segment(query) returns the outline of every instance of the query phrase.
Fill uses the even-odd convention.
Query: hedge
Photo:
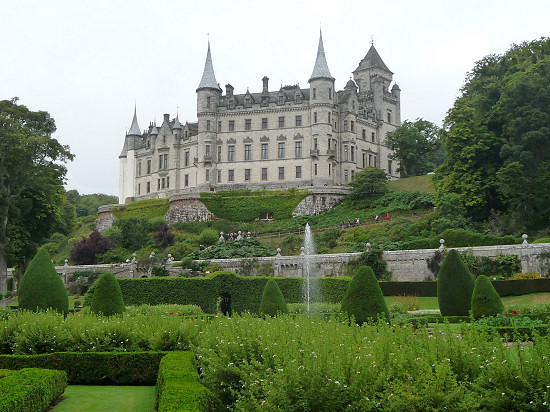
[[[65,371],[67,380],[70,384],[89,385],[154,385],[157,379],[158,370],[160,361],[167,352],[90,352],[86,353],[78,352],[58,352],[49,354],[31,355],[0,355],[0,368],[17,370],[24,368],[50,368]]]
[[[256,191],[244,190],[222,191],[214,193],[206,192],[201,192],[200,197],[201,201],[207,208],[211,212],[218,217],[224,219],[236,222],[240,221],[245,222],[252,221],[257,218],[264,217],[268,214],[275,219],[284,219],[292,215],[292,213],[298,205],[308,194],[307,190],[291,190],[287,191],[272,191],[264,190]]]
[[[189,411],[199,411],[203,410],[201,407],[209,390],[200,383],[196,365],[195,364],[193,352],[173,352],[168,354],[161,360],[158,375],[156,386],[156,392],[157,408],[158,412]]]
[[[53,400],[57,399],[64,391],[67,385],[67,377],[65,372],[56,370],[29,368],[25,368],[13,373],[5,374],[0,380],[0,410],[14,412],[30,412],[45,411],[49,407]]]
[[[133,202],[127,205],[113,207],[111,212],[116,219],[143,218],[164,218],[169,208],[169,198],[158,198],[156,199],[147,199]]]

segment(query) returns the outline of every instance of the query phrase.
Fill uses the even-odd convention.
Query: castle
[[[203,75],[197,89],[197,122],[181,124],[178,114],[173,120],[166,113],[160,128],[152,122],[144,132],[139,128],[135,109],[133,119],[120,155],[120,203],[155,197],[169,197],[180,194],[233,189],[267,189],[341,187],[351,181],[357,171],[367,167],[374,167],[384,169],[390,179],[398,178],[398,162],[389,158],[391,151],[385,144],[385,135],[400,125],[400,90],[396,83],[390,88],[392,74],[372,44],[343,90],[335,91],[335,80],[329,70],[320,33],[317,55],[308,88],[301,88],[297,85],[285,86],[276,91],[269,91],[269,78],[264,76],[262,92],[235,94],[231,84],[226,85],[224,94],[215,77],[209,43]]]

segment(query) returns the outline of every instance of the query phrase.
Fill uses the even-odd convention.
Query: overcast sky
[[[370,47],[371,40],[402,90],[401,97],[402,120],[423,118],[440,124],[458,94],[467,72],[485,55],[503,53],[513,44],[549,35],[550,1],[460,0],[328,1],[324,0],[292,1],[161,0],[151,1],[0,0],[0,99],[20,98],[19,102],[34,110],[47,110],[56,121],[57,131],[54,136],[77,156],[68,165],[67,189],[77,189],[81,194],[102,193],[118,195],[119,156],[127,130],[130,126],[136,102],[139,126],[144,130],[154,119],[161,125],[163,113],[178,114],[181,121],[196,121],[196,90],[203,72],[209,33],[215,75],[222,88],[229,82],[240,93],[261,91],[262,76],[270,77],[270,90],[278,90],[281,85],[298,84],[305,87],[313,69],[321,26],[328,65],[338,88],[342,89]]]

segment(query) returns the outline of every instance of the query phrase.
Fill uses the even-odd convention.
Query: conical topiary
[[[476,319],[487,316],[495,316],[505,311],[504,306],[498,293],[487,276],[481,275],[476,278],[471,303],[472,316]]]
[[[389,313],[379,284],[372,269],[368,266],[360,266],[355,273],[349,285],[341,306],[342,312],[346,313],[350,318],[353,316],[356,323],[360,325],[367,321],[374,321],[381,317],[389,321]]]
[[[123,313],[125,308],[119,283],[112,273],[106,271],[96,282],[95,289],[90,308],[91,312],[97,314],[101,314],[105,316],[110,316]]]
[[[264,288],[260,305],[259,309],[259,313],[262,315],[275,316],[279,313],[288,313],[287,305],[283,295],[277,283],[273,279],[269,279],[266,284]]]
[[[437,282],[437,294],[440,311],[442,316],[468,316],[471,306],[472,294],[474,287],[474,278],[464,263],[457,251],[453,249],[448,254],[440,266]]]
[[[63,282],[56,270],[46,249],[40,249],[30,263],[19,285],[18,294],[18,304],[20,309],[37,310],[45,310],[50,308],[66,315],[68,312],[68,296]]]

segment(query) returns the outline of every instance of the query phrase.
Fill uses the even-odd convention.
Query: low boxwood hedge
[[[158,412],[189,411],[199,411],[203,410],[201,407],[205,401],[206,396],[208,389],[200,383],[196,365],[195,364],[193,352],[171,352],[161,360],[157,379],[156,390],[157,408]]]
[[[65,372],[57,370],[30,368],[26,368],[12,372],[2,371],[3,376],[0,380],[0,411],[19,412],[31,412],[44,411],[48,408],[52,401],[59,397],[64,391],[67,385],[67,377]]]
[[[531,340],[537,335],[542,336],[546,336],[548,333],[548,325],[538,325],[540,326],[525,327],[503,326],[490,327],[493,329],[508,341],[515,341],[519,340],[523,341],[527,340]]]
[[[154,385],[157,379],[159,364],[166,352],[129,352],[125,353],[115,352],[90,352],[86,353],[68,352],[60,352],[51,354],[29,355],[0,355],[0,368],[16,370],[24,368],[48,368],[60,370],[66,372],[66,378],[70,384],[89,385]],[[0,410],[10,410],[1,408]]]

